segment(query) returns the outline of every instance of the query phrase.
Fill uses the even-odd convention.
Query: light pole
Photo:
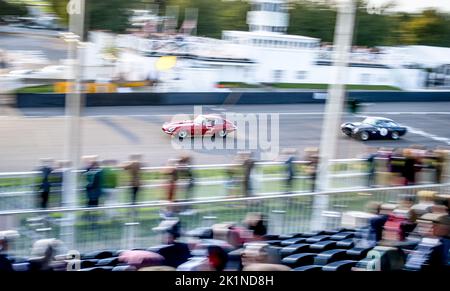
[[[319,161],[316,186],[318,191],[326,191],[330,189],[330,181],[329,176],[330,164],[330,160],[336,157],[336,148],[339,130],[339,126],[344,105],[345,86],[347,74],[348,57],[351,46],[354,26],[355,10],[355,4],[354,0],[340,0],[338,3],[338,10],[334,38],[332,78],[329,86],[324,118],[321,135],[321,143],[319,151]],[[314,199],[312,223],[311,227],[317,230],[325,228],[322,212],[328,210],[328,196],[324,195],[317,195]]]
[[[64,170],[63,175],[63,195],[62,199],[63,207],[77,207],[77,201],[78,175],[77,171],[80,167],[81,145],[81,128],[82,92],[82,71],[83,53],[80,49],[80,45],[83,39],[84,33],[85,0],[70,0],[67,6],[67,11],[69,15],[69,33],[65,36],[68,43],[68,54],[72,71],[71,75],[68,80],[73,80],[73,85],[66,94],[65,114],[66,116],[66,136],[64,150],[65,160],[69,163]],[[75,229],[74,225],[75,221],[75,213],[68,213],[64,220],[61,229],[61,235],[65,237],[65,241],[69,247],[74,247]]]

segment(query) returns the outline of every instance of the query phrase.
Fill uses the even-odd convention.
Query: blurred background
[[[237,270],[257,268],[275,270],[368,270],[448,268],[449,236],[448,203],[449,199],[450,93],[450,5],[448,1],[252,0],[107,0],[0,0],[0,269],[29,270],[135,270],[156,267],[184,270]],[[233,145],[224,148],[225,139],[213,137],[206,141],[216,146],[193,147],[194,139],[183,139],[175,119],[195,119],[196,106],[221,124],[227,113],[240,113],[245,125],[225,136]],[[271,159],[263,158],[263,142],[280,151]],[[235,144],[243,140],[244,149]]]

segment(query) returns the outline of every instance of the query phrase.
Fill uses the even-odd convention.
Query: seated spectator
[[[380,214],[381,208],[381,204],[376,202],[373,202],[368,205],[368,208],[369,212],[376,215],[375,217],[369,218],[368,225],[369,223],[368,239],[372,241],[377,242],[381,240],[382,238],[383,228],[388,218],[388,216],[386,215]]]
[[[181,264],[187,261],[191,255],[188,245],[185,243],[179,242],[178,239],[181,234],[181,222],[177,219],[169,219],[162,221],[160,225],[153,229],[157,231],[162,231],[164,235],[163,238],[163,243],[171,246],[168,248],[163,248],[160,254],[165,258],[165,265],[170,266],[176,268]]]
[[[267,233],[267,221],[263,214],[259,213],[249,213],[246,218],[244,222],[245,226],[252,232],[252,241],[260,241],[264,240],[264,235],[268,234]]]
[[[9,244],[12,238],[18,236],[18,233],[14,231],[1,231],[0,234],[0,272],[3,271],[13,271],[12,263],[8,255]]]
[[[447,214],[439,213],[427,213],[418,220],[418,225],[419,231],[423,238],[422,239],[414,251],[409,254],[405,265],[405,269],[410,270],[443,270],[448,265],[450,246],[450,240],[449,236],[450,232],[450,218]]]
[[[30,267],[30,271],[54,271],[60,268],[60,264],[64,262],[54,259],[59,255],[64,253],[64,246],[62,241],[55,239],[42,239],[37,241],[33,245],[31,253],[31,258],[29,259]]]
[[[139,271],[175,271],[177,270],[173,267],[167,266],[153,266],[149,267],[144,267],[137,270]]]
[[[211,269],[215,271],[223,271],[228,261],[228,255],[226,251],[222,248],[219,246],[211,245],[210,247],[209,245],[207,249],[208,253],[208,258],[209,264]]]
[[[254,263],[256,264],[251,264],[246,266],[243,270],[244,271],[291,271],[291,268],[287,266],[280,264],[270,264],[258,263]]]
[[[241,254],[241,257],[242,265],[244,268],[249,265],[257,263],[272,263],[270,262],[269,251],[269,245],[263,242],[252,242],[245,244],[244,248]]]
[[[418,201],[419,202],[411,207],[411,208],[415,213],[416,217],[419,217],[427,213],[430,213],[434,204],[434,199],[437,193],[434,191],[430,191],[422,190],[417,193]]]
[[[140,269],[145,267],[160,266],[164,264],[164,257],[156,253],[150,251],[138,250],[128,250],[122,252],[119,257],[119,262],[123,263],[127,265],[132,266],[139,270]]]

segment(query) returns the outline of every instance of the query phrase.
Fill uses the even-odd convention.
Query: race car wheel
[[[394,141],[395,140],[399,139],[400,136],[398,132],[395,131],[391,133],[391,137]]]
[[[187,131],[185,130],[180,130],[177,134],[177,136],[181,139],[183,139],[187,137]]]
[[[218,133],[220,137],[225,138],[227,134],[227,131],[225,130],[220,130],[222,131],[218,131],[220,132]]]
[[[365,141],[367,141],[369,138],[370,137],[368,132],[364,131],[360,132],[359,136],[360,140]]]

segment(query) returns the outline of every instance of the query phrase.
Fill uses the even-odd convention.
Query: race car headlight
[[[359,129],[358,128],[354,128],[352,131],[353,133],[357,133]]]
[[[170,132],[173,132],[175,129],[175,127],[172,127],[168,128],[169,133]]]

